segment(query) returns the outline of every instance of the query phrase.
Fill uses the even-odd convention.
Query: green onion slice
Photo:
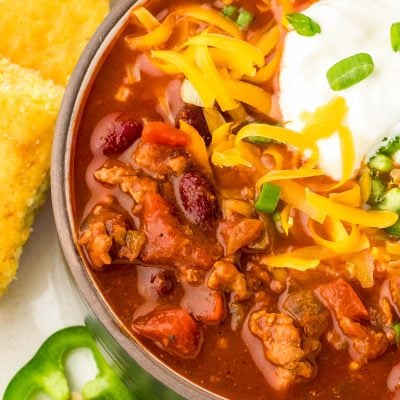
[[[254,15],[250,12],[244,9],[243,8],[240,12],[238,17],[237,18],[236,22],[242,30],[248,29],[249,26],[252,22],[254,18]]]
[[[335,64],[327,72],[326,76],[330,86],[334,91],[338,91],[346,89],[360,82],[368,77],[374,70],[374,63],[372,57],[366,53],[360,53],[344,59]]]
[[[270,183],[266,183],[262,185],[261,192],[256,202],[255,207],[257,211],[266,213],[270,214],[274,213],[279,201],[281,190],[282,189],[278,186]]]
[[[399,52],[400,50],[400,22],[395,22],[397,23],[393,23],[391,27],[391,40],[392,48],[395,52]]]
[[[227,5],[223,7],[222,14],[231,19],[234,20],[236,19],[239,13],[239,8],[235,6],[231,5]]]
[[[309,17],[303,14],[299,13],[292,13],[285,15],[288,21],[296,32],[301,35],[310,37],[320,33],[321,32],[321,28],[319,24]]]
[[[374,170],[379,171],[377,172],[387,173],[391,171],[393,167],[393,162],[391,158],[383,154],[376,154],[369,162],[369,167]]]

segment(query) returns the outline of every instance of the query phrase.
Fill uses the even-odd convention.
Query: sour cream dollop
[[[392,129],[400,122],[400,54],[392,51],[390,31],[392,23],[400,22],[400,0],[321,0],[302,12],[315,20],[321,26],[321,33],[311,37],[302,36],[292,30],[286,37],[280,77],[280,105],[286,126],[298,131],[304,126],[299,116],[305,111],[312,112],[318,107],[327,103],[335,96],[341,96],[346,99],[349,110],[345,123],[351,130],[354,137],[356,156],[354,172],[359,168],[364,157],[373,146],[389,134],[399,134]],[[367,53],[372,56],[375,66],[374,72],[366,79],[345,90],[334,92],[330,87],[326,77],[327,70],[341,60],[358,53]],[[319,166],[335,180],[340,180],[341,176],[342,155],[340,149],[338,134],[330,138],[319,141],[320,157]]]

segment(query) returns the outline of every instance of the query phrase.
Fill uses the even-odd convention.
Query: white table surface
[[[17,278],[12,284],[8,291],[0,300],[0,398],[2,398],[7,384],[12,377],[34,354],[45,339],[54,332],[67,326],[83,324],[84,313],[69,280],[58,244],[57,236],[49,198],[46,204],[39,213],[34,224],[34,230],[23,252]]]

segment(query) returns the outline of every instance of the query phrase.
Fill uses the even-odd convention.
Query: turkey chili
[[[75,137],[71,178],[75,219],[80,248],[89,272],[115,316],[134,339],[179,374],[206,389],[229,399],[322,399],[383,400],[394,396],[400,385],[398,342],[400,333],[399,259],[400,247],[391,228],[398,218],[395,210],[376,206],[364,189],[378,179],[390,190],[389,177],[365,164],[359,172],[336,183],[318,167],[317,130],[343,128],[346,103],[340,96],[306,116],[309,130],[302,134],[284,128],[278,102],[280,62],[288,25],[284,14],[298,15],[314,1],[221,1],[153,0],[133,8],[131,18],[105,60],[89,92]]]

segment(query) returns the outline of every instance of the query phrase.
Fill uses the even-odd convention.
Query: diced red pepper
[[[334,312],[337,319],[349,318],[351,320],[355,320],[363,318],[368,318],[368,312],[361,300],[350,284],[341,278],[329,283],[320,285],[316,288],[315,292],[324,304]]]
[[[185,311],[181,309],[157,309],[142,317],[138,318],[132,325],[134,331],[148,338],[153,340],[162,348],[167,351],[186,358],[192,358],[196,357],[202,344],[202,332],[191,316]]]
[[[142,134],[142,141],[145,143],[150,143],[172,147],[176,148],[180,148],[188,146],[191,142],[190,136],[186,133],[176,128],[171,126],[166,123],[157,121],[147,123],[144,128]]]

